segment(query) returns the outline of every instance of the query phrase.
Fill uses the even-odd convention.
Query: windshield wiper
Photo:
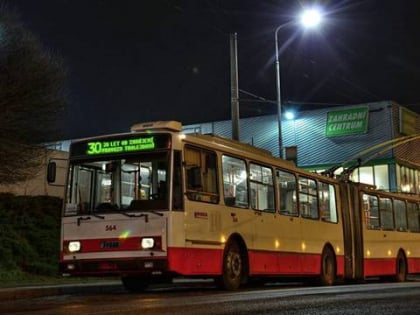
[[[147,212],[153,213],[154,214],[158,216],[163,216],[163,213],[158,212],[154,210],[148,210]]]
[[[125,216],[130,217],[141,217],[145,215],[143,214],[131,214],[124,212],[117,212]]]
[[[91,217],[89,216],[84,216],[86,217],[81,216],[77,218],[77,225],[80,226],[81,221],[86,221],[91,219]],[[101,219],[105,219],[105,217],[100,215],[94,214],[88,214],[90,215],[97,218]]]
[[[163,216],[163,213],[158,212],[154,210],[147,210],[147,213],[137,214],[131,214],[124,212],[118,212],[121,214],[128,217],[134,218],[135,217],[137,218],[144,217],[145,219],[146,224],[148,221],[148,213],[149,213],[151,213],[158,216]]]
[[[105,217],[100,215],[95,214],[91,213],[93,214],[89,214],[97,218],[101,219],[105,219]]]

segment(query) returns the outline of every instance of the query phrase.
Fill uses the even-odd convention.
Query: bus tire
[[[407,264],[405,256],[402,251],[399,251],[396,261],[396,268],[395,281],[400,282],[405,282],[407,279],[407,272],[408,274]]]
[[[322,253],[321,262],[321,264],[320,281],[322,285],[329,286],[334,284],[336,279],[336,265],[335,256],[333,252],[330,247],[325,247]]]
[[[244,263],[238,243],[235,241],[229,241],[225,249],[222,269],[221,284],[225,290],[236,290],[240,287],[242,280],[244,276]]]
[[[145,276],[125,276],[120,278],[126,290],[132,292],[140,292],[146,290],[150,283],[150,281],[149,277]]]

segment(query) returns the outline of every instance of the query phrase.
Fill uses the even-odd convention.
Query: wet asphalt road
[[[81,287],[69,293],[30,298],[0,301],[0,314],[155,314],[197,314],[201,315],[212,314],[357,314],[369,315],[408,314],[416,315],[420,314],[420,281],[415,281],[403,283],[376,283],[353,285],[341,285],[330,287],[310,287],[297,284],[279,284],[232,292],[221,291],[208,284],[184,284],[167,287],[155,288],[142,293],[130,293],[124,290],[122,286],[113,284],[108,290],[104,290],[104,285],[85,291]]]

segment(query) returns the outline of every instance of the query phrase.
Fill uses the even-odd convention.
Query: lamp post
[[[278,38],[278,32],[284,27],[288,25],[288,23],[278,26],[275,30],[275,61],[276,81],[277,103],[278,132],[279,154],[279,158],[283,158],[283,151],[282,128],[282,111],[281,94],[280,71],[279,55]],[[300,23],[306,28],[311,28],[317,26],[321,21],[321,14],[318,10],[314,9],[310,9],[303,11],[300,17]]]

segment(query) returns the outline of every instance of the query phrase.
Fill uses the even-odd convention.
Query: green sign
[[[368,128],[368,107],[361,107],[357,108],[339,111],[327,112],[326,135],[328,137],[332,137],[337,136],[357,134],[366,133]]]
[[[102,157],[111,158],[114,156],[123,156],[134,155],[141,152],[168,150],[171,146],[171,134],[162,133],[158,134],[153,134],[145,133],[141,134],[137,133],[126,134],[112,135],[80,140],[72,143],[70,149],[70,158],[72,161],[79,160],[104,158]]]
[[[146,150],[154,149],[155,147],[154,136],[148,137],[142,137],[127,139],[119,139],[108,141],[93,141],[87,143],[87,149],[86,154],[89,155],[105,154],[114,153],[121,153]]]

